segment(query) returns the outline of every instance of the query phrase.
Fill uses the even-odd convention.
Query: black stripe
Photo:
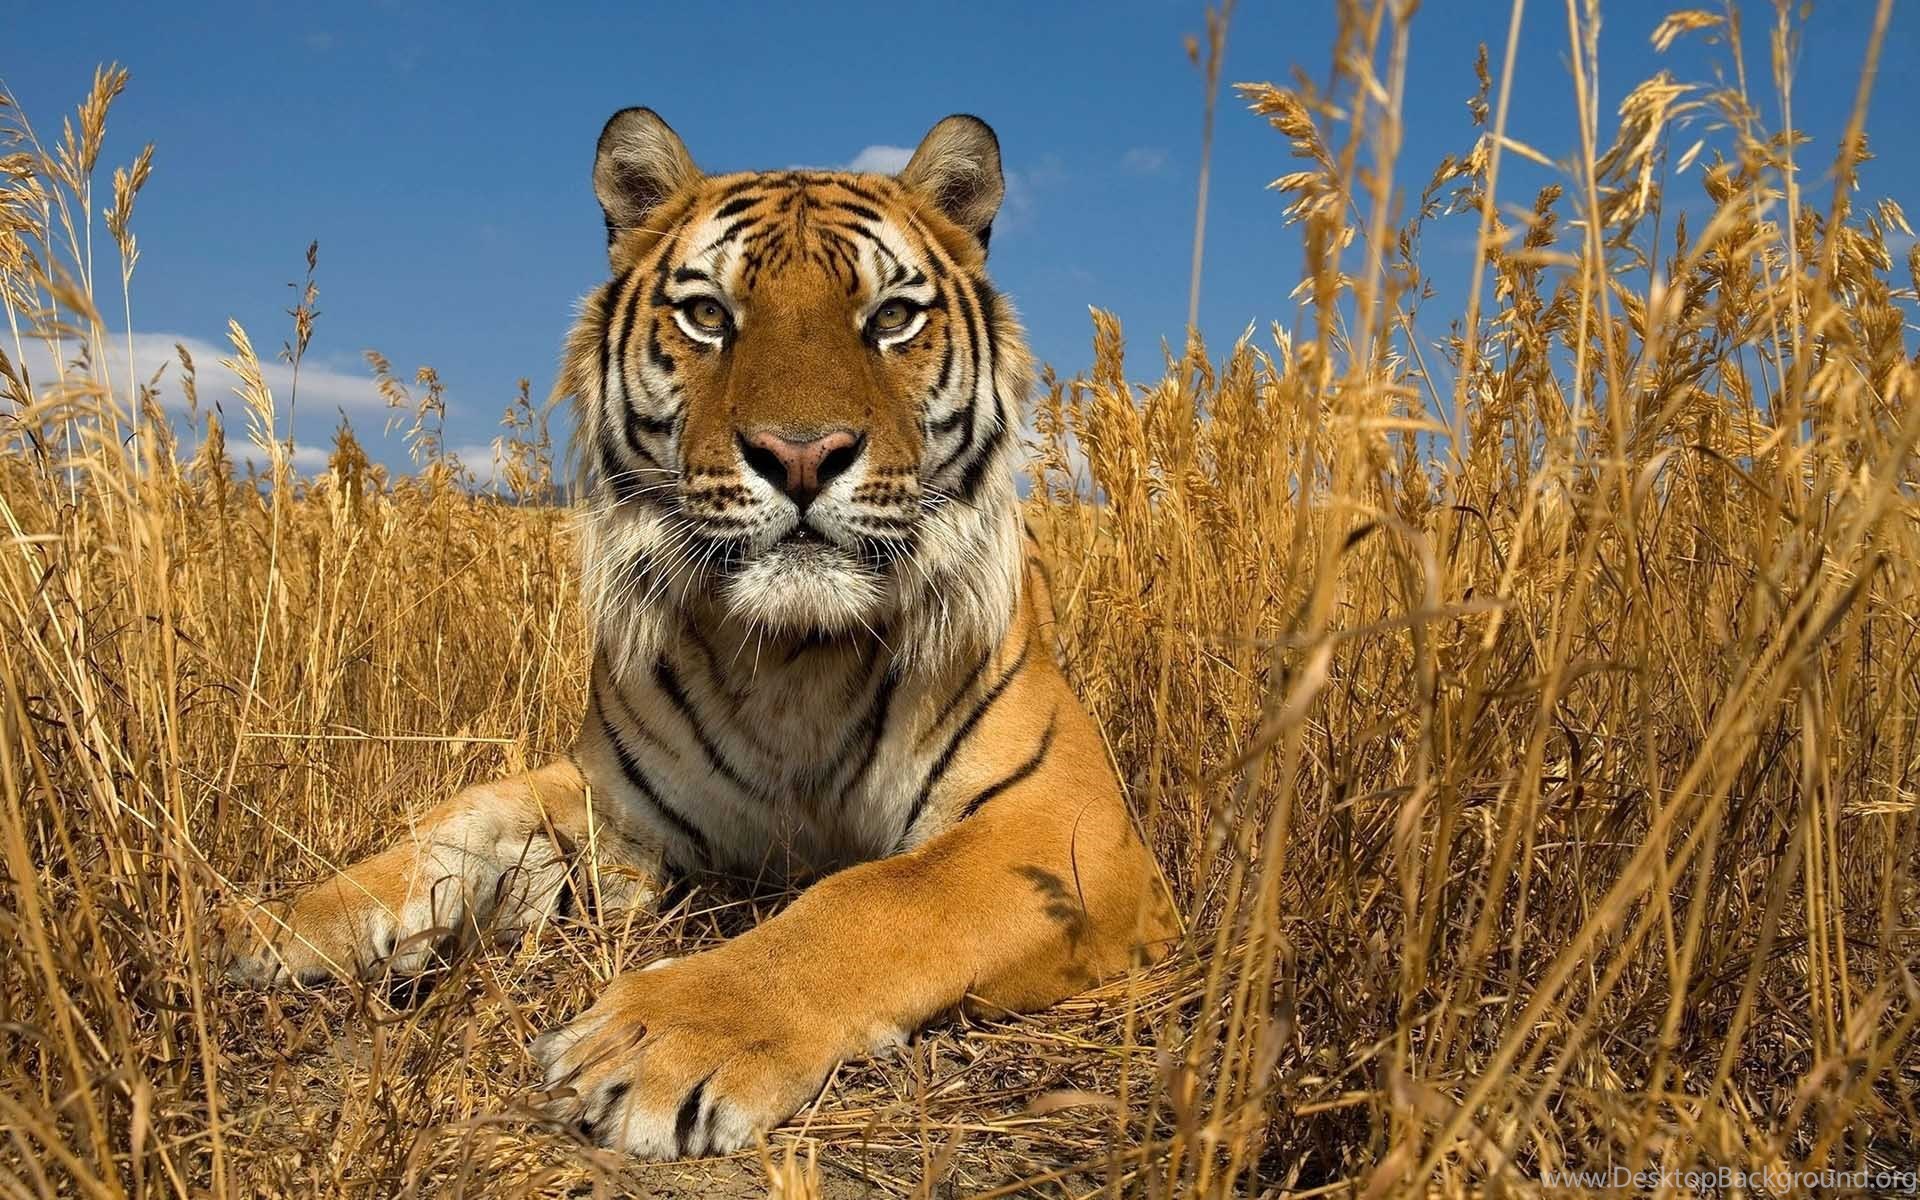
[[[981,334],[986,357],[986,387],[992,402],[994,423],[986,440],[979,448],[963,474],[958,493],[960,499],[971,501],[992,462],[1009,435],[1010,417],[1005,400],[998,391],[997,366],[997,345],[993,325],[997,307],[997,293],[986,280],[976,280],[981,302]]]
[[[639,501],[646,495],[637,473],[624,469],[611,441],[610,431],[602,430],[596,441],[598,468],[603,482],[613,490],[616,501],[620,503],[631,503]]]
[[[948,328],[941,369],[935,385],[936,396],[944,396],[949,387],[955,363],[957,340],[953,335],[952,330]]]
[[[622,415],[626,443],[633,453],[651,463],[659,463],[658,459],[647,446],[644,440],[645,434],[663,435],[672,431],[673,420],[647,417],[629,402],[623,409]]]
[[[613,281],[607,286],[610,291],[603,291],[599,308],[602,319],[602,329],[599,344],[600,373],[597,388],[602,409],[608,404],[607,384],[611,355],[611,337],[619,306],[624,282],[632,276],[630,272]]]
[[[988,438],[981,446],[963,474],[957,494],[962,501],[972,501],[988,469],[994,462],[999,449],[1008,437],[1008,422],[1004,419],[1003,408],[995,391],[996,413]]]
[[[684,816],[668,805],[653,786],[601,707],[596,693],[590,706],[615,753],[619,765],[629,784],[663,816],[685,840],[692,844],[703,862],[713,862],[710,847],[701,832]]]
[[[628,422],[655,436],[664,436],[670,434],[675,427],[676,421],[673,417],[658,418],[646,415],[635,410],[629,410]]]
[[[975,324],[976,316],[973,305],[963,287],[955,287],[952,293],[961,311],[967,333],[977,340],[970,356],[973,373],[967,388],[967,398],[964,411],[971,417],[977,410],[977,401],[981,388],[979,331]],[[972,448],[975,435],[975,423],[969,419],[958,446],[930,473],[930,478],[938,479]]]
[[[630,1084],[623,1081],[612,1085],[607,1088],[602,1104],[592,1117],[592,1121],[596,1124],[603,1120],[618,1105],[630,1091]]]
[[[927,728],[927,734],[937,733],[986,671],[993,657],[993,648],[991,647],[982,653],[980,659],[939,712],[932,723]]]
[[[597,656],[590,671],[590,685],[597,696],[603,691],[611,692],[622,720],[650,746],[671,757],[678,758],[677,752],[646,722],[632,705],[611,668],[606,665],[605,660]],[[643,554],[635,559],[630,569],[636,576],[644,579],[654,566],[650,558]]]
[[[840,790],[841,807],[861,784],[872,767],[883,739],[897,682],[896,674],[890,667],[884,674],[874,700],[863,720],[861,727],[866,739],[864,751],[857,765]]]
[[[698,628],[698,622],[687,622],[686,630],[693,640],[704,661],[709,684],[709,690],[723,699],[733,723],[737,724],[743,697],[724,683],[716,651]]]
[[[609,402],[618,404],[628,448],[635,454],[656,465],[659,461],[640,435],[642,430],[663,432],[657,420],[644,417],[638,412],[633,393],[633,381],[628,377],[626,357],[639,307],[639,284],[629,273],[620,302],[617,327],[610,348],[610,358],[603,373],[603,380],[613,379],[618,381],[618,398],[609,397]]]
[[[676,364],[674,359],[666,353],[660,343],[658,322],[652,322],[649,328],[647,353],[654,366],[666,374],[670,374],[675,370]]]
[[[857,236],[866,240],[877,247],[883,248],[875,232],[867,227],[854,224],[820,220],[809,223],[808,230],[817,234],[828,234],[848,241]]]
[[[898,844],[903,847],[934,789],[951,766],[959,750],[988,710],[994,705],[1026,663],[1032,644],[1032,638],[1029,632],[1014,663],[998,679],[958,728],[929,772],[910,810]]]
[[[690,1143],[700,1109],[705,1088],[711,1075],[696,1084],[683,1102],[677,1114],[675,1136],[677,1157],[687,1158],[693,1151]]]
[[[1049,753],[1056,730],[1057,711],[1050,719],[1044,734],[1034,754],[1007,776],[977,794],[962,807],[957,820],[965,820],[990,801],[1035,773],[1043,763]]]
[[[669,700],[685,719],[695,739],[713,769],[743,792],[754,797],[765,799],[765,793],[752,785],[728,762],[708,735],[697,713],[690,702],[678,676],[664,653],[655,662],[655,679]]]
[[[616,293],[615,326],[607,372],[603,372],[603,380],[611,375],[619,380],[620,388],[619,400],[624,404],[627,400],[627,384],[625,368],[625,353],[638,305],[639,284],[635,277],[637,269],[622,279],[620,287]]]
[[[643,434],[661,437],[669,436],[677,426],[677,412],[658,417],[641,409],[643,401],[649,408],[661,407],[661,400],[645,376],[638,374],[633,378],[626,378],[623,366],[622,377],[626,395],[623,411],[627,440],[637,453],[643,454],[651,461],[659,461],[645,445]],[[673,367],[673,360],[658,353],[658,325],[654,322],[649,329],[649,355],[654,358],[656,367],[663,366],[669,373]],[[672,387],[669,381],[667,396],[672,397]]]
[[[699,253],[703,255],[733,238],[743,229],[752,224],[758,218],[744,217],[733,222],[723,229],[717,236],[702,247]]]
[[[967,453],[974,441],[977,409],[976,394],[970,390],[964,403],[954,414],[943,420],[942,424],[950,428],[962,428],[962,437],[956,446],[926,478],[930,481],[941,479],[957,460]]]
[[[626,443],[633,453],[644,458],[649,462],[659,462],[645,443],[644,436],[648,434],[663,435],[671,431],[673,425],[671,421],[646,417],[630,405],[622,413]]]
[[[815,257],[825,268],[844,280],[850,296],[856,291],[859,278],[857,263],[857,248],[851,240],[840,235],[823,232],[817,240],[824,249]]]
[[[761,202],[763,198],[760,194],[747,194],[734,199],[725,204],[714,213],[714,219],[724,220],[739,214]]]
[[[603,308],[605,319],[600,340],[600,372],[598,386],[602,427],[612,420],[616,402],[610,391],[614,343],[617,337],[626,287],[632,280],[635,271],[631,270],[609,284],[611,291]],[[612,458],[611,447],[603,444],[603,457]]]
[[[956,410],[948,416],[932,423],[929,428],[933,436],[944,436],[953,432],[970,416],[971,411],[969,407],[963,407]]]
[[[800,636],[784,657],[782,665],[791,665],[808,652],[828,647],[834,643],[834,637],[818,629],[810,629]]]
[[[872,205],[883,206],[888,202],[874,191],[845,177],[837,177],[830,181],[842,190],[861,199]]]
[[[660,398],[644,376],[630,378],[626,370],[626,344],[632,337],[633,312],[630,311],[619,349],[619,376],[621,384],[627,440],[634,449],[652,461],[658,461],[646,447],[640,436],[641,432],[664,437],[675,429],[677,414],[660,417],[640,412],[640,402],[643,398],[649,406],[659,407]],[[670,375],[675,368],[675,361],[662,350],[659,339],[659,324],[657,320],[649,320],[647,354],[656,368]],[[664,291],[667,277],[666,267],[663,263],[654,281],[652,303],[661,306],[671,304]],[[638,289],[636,285],[631,310],[638,310]],[[670,384],[666,392],[670,398],[673,390]]]
[[[887,286],[894,286],[908,274],[907,268],[900,261],[876,235],[868,234],[876,254],[883,258],[889,266]]]
[[[707,692],[720,699],[726,710],[727,724],[732,733],[766,759],[777,760],[783,751],[768,745],[751,723],[741,717],[745,696],[731,685],[714,647],[700,630],[697,622],[688,622],[684,629],[692,639],[703,661]]]
[[[764,183],[773,181],[771,176],[749,174],[727,186],[717,198],[726,201],[750,192]],[[764,199],[764,195],[758,198]]]

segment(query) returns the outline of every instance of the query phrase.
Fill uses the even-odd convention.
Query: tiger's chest
[[[937,685],[902,675],[879,640],[772,646],[688,630],[664,644],[653,664],[596,669],[588,734],[596,732],[615,770],[604,771],[631,821],[659,832],[674,866],[757,878],[802,879],[904,849],[925,803],[940,749],[927,734],[938,712]]]

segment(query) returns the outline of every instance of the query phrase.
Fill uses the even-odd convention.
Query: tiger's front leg
[[[596,854],[602,902],[617,906],[648,900],[658,880],[659,855],[591,814],[588,783],[574,763],[562,760],[526,773],[467,789],[417,820],[403,842],[347,868],[289,901],[233,905],[221,915],[220,953],[230,979],[266,984],[419,973],[451,942],[473,942],[484,936],[506,943],[554,913],[569,884],[569,860],[584,849]]]
[[[588,1012],[537,1040],[531,1052],[546,1074],[553,1114],[598,1143],[653,1157],[725,1153],[744,1146],[810,1101],[836,1063],[900,1043],[926,1022],[971,1000],[988,1012],[1035,1011],[1165,950],[1177,926],[1145,848],[1134,834],[1092,725],[1059,684],[1065,702],[1048,731],[1022,731],[1044,747],[1038,768],[998,789],[950,828],[908,852],[849,868],[816,884],[780,915],[717,949],[618,975]]]

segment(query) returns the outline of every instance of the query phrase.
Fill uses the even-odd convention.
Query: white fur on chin
[[[774,632],[804,633],[814,631],[830,634],[847,633],[885,623],[887,592],[880,579],[838,548],[815,543],[798,545],[780,544],[759,555],[727,577],[720,595],[730,614],[744,624]]]

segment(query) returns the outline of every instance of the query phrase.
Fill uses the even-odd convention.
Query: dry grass
[[[1124,374],[1119,329],[1102,319],[1093,374],[1040,396],[1035,523],[1052,549],[1073,674],[1102,721],[1192,927],[1187,950],[1162,968],[1023,1022],[930,1031],[899,1062],[850,1064],[760,1158],[645,1167],[587,1150],[531,1119],[526,1035],[578,1007],[619,966],[733,931],[780,899],[686,890],[657,919],[610,930],[566,923],[521,949],[468,958],[403,996],[368,987],[279,996],[230,990],[203,969],[204,912],[220,893],[277,891],[381,843],[415,810],[461,785],[563,749],[582,701],[586,663],[567,522],[544,498],[550,459],[532,406],[515,405],[504,497],[473,495],[438,442],[438,381],[386,382],[416,452],[417,474],[388,480],[343,436],[326,475],[295,479],[250,343],[232,331],[255,477],[239,478],[205,397],[171,428],[109,329],[130,326],[131,212],[146,158],[93,195],[101,128],[120,77],[105,74],[57,144],[20,134],[0,164],[0,280],[9,322],[0,468],[0,853],[0,1190],[7,1195],[568,1195],[682,1187],[693,1194],[1151,1195],[1463,1193],[1488,1183],[1531,1192],[1550,1169],[1913,1168],[1920,1104],[1920,815],[1920,492],[1912,315],[1920,253],[1890,260],[1904,217],[1853,194],[1858,138],[1836,163],[1796,164],[1794,139],[1763,127],[1747,81],[1768,74],[1728,57],[1729,90],[1643,85],[1615,123],[1596,109],[1591,12],[1568,0],[1584,152],[1526,207],[1495,204],[1509,76],[1482,65],[1481,142],[1448,161],[1403,214],[1395,170],[1407,25],[1395,3],[1352,5],[1327,90],[1242,89],[1303,160],[1282,182],[1309,254],[1300,325],[1212,360],[1196,342],[1144,387]],[[1464,312],[1422,309],[1421,226],[1477,221],[1483,253]],[[1724,31],[1732,12],[1674,17],[1661,38]],[[1770,84],[1792,107],[1782,14]],[[286,351],[297,360],[311,331],[311,291]]]

